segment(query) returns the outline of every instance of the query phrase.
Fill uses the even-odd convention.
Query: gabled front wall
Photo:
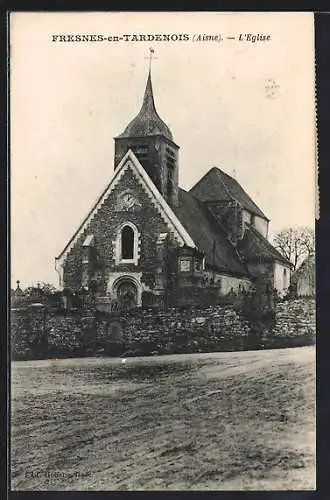
[[[137,273],[146,284],[153,284],[154,276],[158,266],[157,257],[157,239],[161,233],[168,233],[174,247],[178,245],[170,233],[170,229],[130,167],[123,174],[121,178],[78,239],[66,258],[63,276],[64,285],[76,290],[82,286],[83,264],[83,243],[88,235],[94,234],[97,259],[102,275],[100,279],[101,294],[107,292],[110,274]],[[126,221],[133,224],[138,232],[138,250],[137,263],[118,263],[116,257],[118,253],[116,246],[118,231]],[[135,210],[123,210],[121,206],[121,195],[126,192],[132,193],[139,205]]]

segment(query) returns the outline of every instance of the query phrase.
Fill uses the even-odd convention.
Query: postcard
[[[9,21],[10,145],[11,181],[11,428],[10,473],[12,490],[149,491],[200,490],[315,490],[315,338],[315,255],[314,226],[317,205],[314,22],[313,13],[253,12],[46,12],[11,12]]]

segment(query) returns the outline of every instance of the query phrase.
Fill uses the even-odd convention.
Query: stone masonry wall
[[[156,248],[156,241],[159,233],[169,233],[169,228],[135,177],[131,169],[128,169],[93,218],[68,255],[64,268],[64,279],[65,285],[77,290],[81,285],[82,273],[82,245],[87,235],[91,234],[95,235],[97,258],[104,275],[103,283],[106,283],[110,271],[133,272],[142,271],[142,276],[151,272],[155,272],[157,267]],[[131,222],[137,227],[140,237],[139,261],[137,266],[129,263],[115,265],[115,259],[113,242],[116,238],[118,227],[125,222]],[[141,205],[139,210],[128,212],[121,210],[116,210],[118,195],[130,188]]]
[[[206,308],[190,308],[172,309],[167,311],[141,310],[128,314],[108,315],[104,314],[85,316],[79,314],[63,315],[41,309],[35,310],[27,308],[11,312],[11,346],[13,359],[34,359],[50,357],[61,357],[107,355],[116,355],[124,352],[128,355],[164,354],[186,352],[206,352],[309,345],[314,343],[316,334],[315,315],[315,301],[311,299],[300,299],[277,304],[276,327],[271,331],[264,331],[262,337],[256,344],[251,341],[248,323],[232,306],[214,306]]]
[[[125,325],[125,332],[124,341],[126,349],[140,351],[148,350],[148,346],[154,346],[154,351],[159,353],[188,352],[214,350],[239,349],[244,339],[248,335],[249,329],[246,321],[230,306],[224,307],[215,306],[201,309],[195,308],[173,309],[166,312],[161,311],[157,314],[153,311],[145,311],[143,315],[139,314],[123,318]]]
[[[299,299],[290,301],[286,301],[278,303],[276,309],[276,325],[271,334],[277,337],[297,336],[304,335],[310,335],[315,337],[316,333],[316,303],[314,298],[308,298],[304,299]]]

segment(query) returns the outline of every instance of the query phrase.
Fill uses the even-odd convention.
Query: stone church
[[[158,115],[155,105],[150,69],[142,104],[138,114],[114,140],[114,174],[104,191],[62,252],[55,260],[61,286],[75,291],[93,289],[98,301],[105,304],[115,301],[130,304],[130,307],[149,306],[167,306],[211,304],[230,292],[249,288],[257,280],[264,279],[281,293],[288,288],[290,281],[290,263],[267,241],[269,220],[236,180],[217,167],[213,167],[188,191],[179,187],[179,149],[169,128]]]

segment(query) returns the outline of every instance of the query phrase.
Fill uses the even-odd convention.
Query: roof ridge
[[[261,213],[263,213],[256,203],[242,186],[238,180],[228,174],[224,171],[218,168],[217,170],[220,172],[236,184],[244,193],[248,198],[251,203],[257,208],[258,208]],[[264,214],[263,215],[267,220],[269,220]]]
[[[227,177],[228,177],[233,180],[235,180],[235,178],[231,176],[226,172],[220,168],[218,167],[214,167],[216,170],[222,174],[223,174]]]
[[[268,217],[263,212],[242,186],[239,181],[232,177],[219,167],[213,166],[204,175],[190,190],[192,192],[197,192],[196,196],[201,197],[205,200],[214,201],[222,199],[221,196],[217,196],[217,188],[222,191],[224,199],[226,197],[239,203],[241,207],[262,218],[269,221]],[[206,191],[206,190],[207,190],[208,186],[211,191],[209,198]]]
[[[233,195],[231,191],[227,185],[226,185],[221,176],[221,173],[226,173],[217,167],[215,167],[216,170],[219,178],[221,182],[224,187],[224,188],[227,192],[228,195],[241,206],[241,204]]]
[[[222,170],[215,166],[213,166],[201,177],[197,183],[192,186],[189,191],[190,192],[200,184],[207,176],[213,172],[215,172],[217,175],[218,179],[219,179],[230,198],[231,198],[236,201],[237,201],[233,196],[231,192],[229,191],[227,186],[225,184],[221,178],[222,177],[218,174],[223,171]],[[198,197],[194,195],[195,197],[199,199]]]
[[[189,192],[190,192],[202,182],[212,171],[213,170],[217,170],[217,167],[216,167],[212,166],[214,167],[209,168],[205,174],[190,188]]]

